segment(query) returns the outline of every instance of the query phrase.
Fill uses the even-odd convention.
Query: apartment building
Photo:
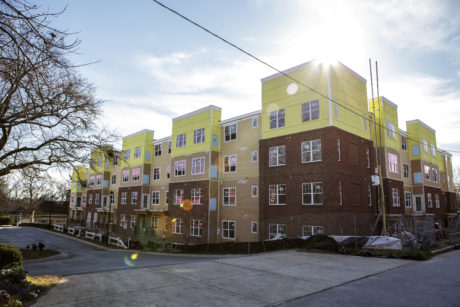
[[[262,79],[262,101],[261,110],[222,120],[220,107],[211,105],[172,119],[172,136],[156,139],[152,130],[143,130],[124,137],[119,154],[109,146],[103,150],[113,152],[110,156],[93,151],[90,169],[78,168],[74,171],[71,193],[75,200],[68,214],[76,220],[78,216],[89,227],[96,221],[109,227],[99,229],[128,240],[149,240],[153,238],[168,238],[180,244],[259,241],[283,236],[298,237],[316,234],[367,235],[378,233],[382,226],[378,221],[382,203],[378,203],[379,187],[371,182],[381,169],[386,216],[390,223],[404,216],[418,217],[432,216],[446,227],[456,215],[451,155],[437,148],[435,131],[420,120],[406,121],[406,132],[399,127],[397,105],[384,96],[368,100],[365,79],[341,63],[330,66],[311,61]]]

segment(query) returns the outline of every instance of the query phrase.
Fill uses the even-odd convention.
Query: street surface
[[[146,267],[202,261],[209,259],[209,257],[194,257],[179,255],[166,255],[147,253],[139,253],[136,260],[131,259],[132,251],[114,250],[107,250],[101,247],[87,244],[77,239],[70,238],[64,235],[57,234],[35,228],[27,227],[0,227],[0,242],[10,244],[19,248],[23,248],[34,243],[38,244],[39,241],[45,243],[45,249],[53,249],[59,251],[64,254],[48,259],[25,261],[24,266],[30,275],[58,275],[62,276],[125,269],[134,267]]]

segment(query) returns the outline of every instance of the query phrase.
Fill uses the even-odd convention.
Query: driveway
[[[96,272],[109,271],[142,267],[146,267],[204,261],[213,258],[204,256],[195,257],[191,256],[161,254],[145,253],[139,253],[137,259],[131,259],[132,251],[114,250],[109,250],[96,245],[92,245],[75,238],[35,228],[23,227],[0,227],[0,242],[11,244],[19,248],[24,248],[28,245],[35,243],[42,242],[45,244],[45,248],[54,249],[59,251],[63,254],[48,259],[25,261],[24,266],[30,275],[58,275],[62,276]]]
[[[291,250],[256,255],[159,266],[127,270],[67,276],[64,283],[52,289],[33,306],[202,306],[261,306],[274,305],[290,301],[356,280],[409,264],[414,262],[405,260],[370,258],[329,254],[297,252]]]

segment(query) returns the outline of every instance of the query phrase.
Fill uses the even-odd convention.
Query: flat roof
[[[154,131],[155,130],[144,129],[139,131],[138,131],[134,133],[124,136],[123,139],[128,138],[144,133],[152,133],[153,135]]]
[[[394,103],[384,96],[381,96],[383,102],[384,102],[392,106],[397,109],[398,107],[398,105]]]
[[[408,124],[418,124],[422,125],[426,128],[433,132],[434,134],[436,131],[434,129],[429,126],[419,119],[414,119],[416,120],[412,120],[406,121],[406,128]]]
[[[205,107],[191,112],[177,117],[172,119],[173,122],[178,120],[186,118],[191,116],[194,115],[201,113],[205,111],[213,109],[219,111],[221,111],[221,108],[214,105],[210,105]]]
[[[152,144],[158,144],[166,141],[171,140],[171,136],[169,136],[159,139],[153,140]]]

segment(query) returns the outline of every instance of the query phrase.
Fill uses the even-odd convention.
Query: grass
[[[51,275],[45,275],[41,276],[27,276],[26,279],[29,283],[33,284],[33,285],[41,287],[46,291],[57,285],[62,283],[63,281],[63,277],[59,276]]]
[[[23,257],[23,260],[30,260],[39,259],[52,256],[59,254],[61,253],[57,251],[49,249],[40,250],[26,249],[20,249],[21,252]]]

